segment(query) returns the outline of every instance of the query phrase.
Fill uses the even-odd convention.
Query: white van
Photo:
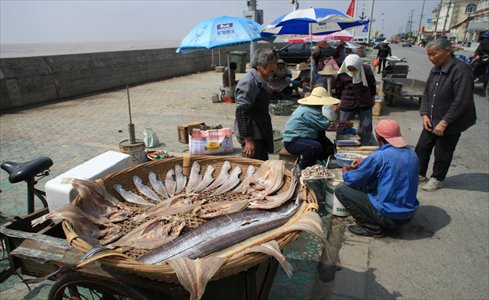
[[[366,45],[368,42],[367,40],[369,39],[366,37],[356,37],[354,38],[353,39],[353,40],[355,43],[360,44]]]

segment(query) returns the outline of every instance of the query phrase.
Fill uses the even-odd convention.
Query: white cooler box
[[[45,185],[45,189],[48,206],[50,211],[61,207],[70,203],[77,194],[71,185],[62,183],[60,182],[65,178],[71,178],[91,180],[95,180],[103,177],[111,173],[128,167],[134,164],[130,155],[114,151],[107,151],[77,166],[47,182]]]

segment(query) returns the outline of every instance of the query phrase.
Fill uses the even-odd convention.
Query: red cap
[[[394,120],[390,119],[385,119],[378,122],[375,130],[378,135],[382,137],[390,144],[395,147],[399,148],[404,147],[408,144],[406,140],[401,136],[400,127],[398,123]]]

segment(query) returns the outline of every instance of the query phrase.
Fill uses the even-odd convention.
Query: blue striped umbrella
[[[262,40],[260,35],[261,25],[254,21],[246,18],[223,16],[221,17],[208,19],[198,24],[185,36],[176,52],[179,53],[186,53],[199,50],[215,48],[245,43],[249,43],[253,41]]]

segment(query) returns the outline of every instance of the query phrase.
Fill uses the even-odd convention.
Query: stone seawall
[[[219,64],[219,50],[213,50],[199,51],[187,54],[179,54],[175,52],[176,48],[138,50],[92,53],[31,57],[11,58],[0,58],[0,110],[20,107],[37,104],[48,101],[61,100],[90,93],[158,80],[204,71],[208,71],[212,69],[211,63]],[[249,45],[241,45],[221,49],[221,65],[226,65],[226,51],[247,51],[247,61],[249,61]],[[259,47],[270,47],[270,44],[259,44]]]

